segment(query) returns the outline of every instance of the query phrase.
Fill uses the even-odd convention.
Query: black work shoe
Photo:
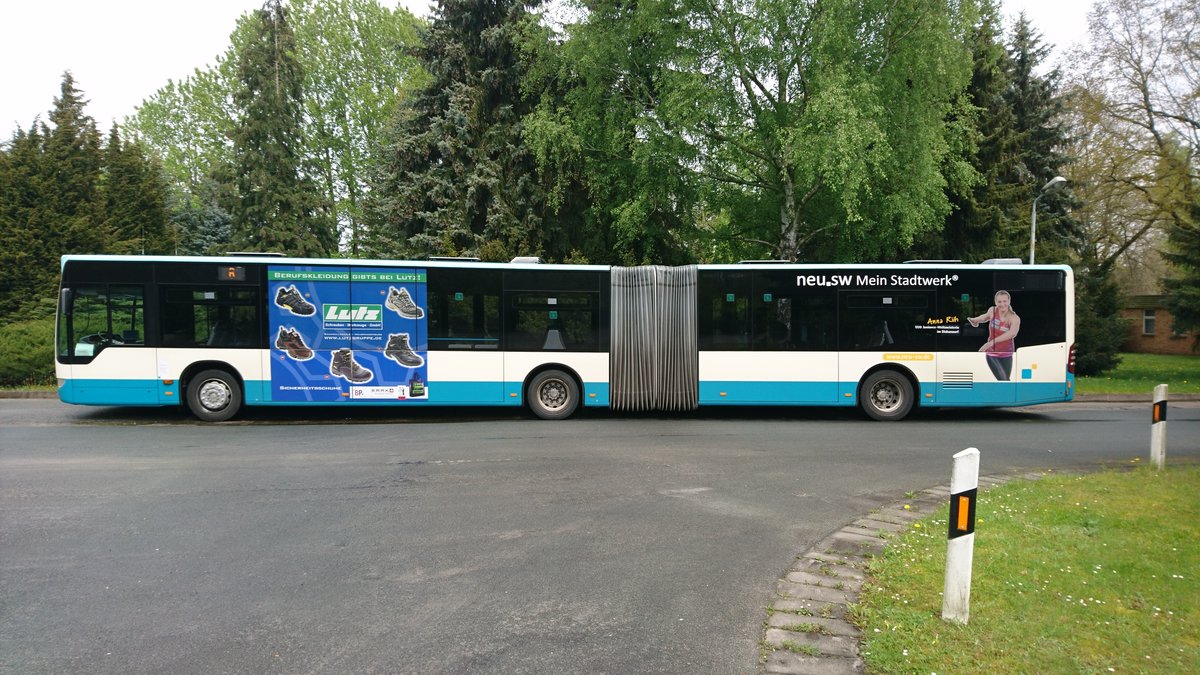
[[[389,339],[384,351],[386,357],[407,368],[417,368],[424,364],[424,359],[413,351],[409,343],[409,333],[389,334]]]
[[[340,377],[352,383],[358,384],[370,381],[374,376],[373,372],[363,367],[356,362],[350,349],[339,349],[331,352],[330,374],[336,377]]]
[[[389,287],[389,293],[386,302],[386,306],[399,314],[401,317],[411,319],[419,319],[423,317],[424,313],[423,309],[416,305],[411,296],[406,288],[402,287],[399,290],[394,287]]]
[[[285,309],[296,315],[303,316],[312,316],[315,312],[315,306],[305,300],[294,284],[289,287],[279,287],[274,301],[275,305]]]
[[[301,361],[305,361],[313,358],[314,352],[304,342],[300,333],[296,330],[280,326],[275,344],[276,348],[286,351],[293,360]]]

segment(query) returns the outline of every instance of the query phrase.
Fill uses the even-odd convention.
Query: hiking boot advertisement
[[[424,317],[424,310],[415,303],[407,289],[402,287],[398,289],[394,287],[389,287],[386,305],[389,309],[393,310],[403,318],[412,319],[420,319]]]
[[[315,306],[307,301],[303,295],[294,284],[287,287],[281,286],[276,290],[274,304],[278,307],[284,309],[296,316],[310,316],[314,314],[315,310]]]
[[[429,400],[427,365],[426,270],[409,268],[361,268],[279,265],[268,268],[268,310],[272,339],[269,401],[365,402]]]
[[[285,352],[290,359],[297,361],[305,361],[313,358],[314,354],[313,350],[308,348],[299,332],[287,326],[280,326],[275,343],[275,348]]]
[[[331,352],[330,374],[343,379],[349,382],[358,384],[371,381],[374,377],[374,373],[360,365],[354,358],[353,352],[347,348]]]
[[[406,368],[418,368],[424,364],[424,359],[413,351],[409,343],[409,333],[399,333],[389,335],[389,339],[384,351],[385,356]]]

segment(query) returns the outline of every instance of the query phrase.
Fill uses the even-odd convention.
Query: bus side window
[[[161,316],[162,342],[163,347],[259,347],[261,342],[259,321],[258,288],[224,286],[215,288],[179,287],[166,287],[162,293]]]
[[[600,346],[599,293],[586,291],[516,292],[507,294],[507,312],[506,349],[517,351],[598,351]]]
[[[721,270],[702,272],[698,278],[697,296],[698,322],[698,341],[700,350],[751,350],[751,326],[750,298],[751,286],[749,273],[738,271]]]
[[[429,345],[430,350],[497,350],[500,345],[500,327],[501,305],[499,272],[489,271],[446,269],[430,270],[427,284]]]

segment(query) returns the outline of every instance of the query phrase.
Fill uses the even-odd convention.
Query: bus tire
[[[866,415],[875,420],[882,421],[897,421],[907,416],[914,406],[914,393],[912,385],[906,376],[896,370],[884,369],[872,373],[864,379],[859,391],[859,405]]]
[[[573,377],[559,370],[547,370],[537,374],[531,379],[526,391],[526,399],[530,409],[538,418],[546,420],[557,420],[569,418],[578,407],[580,397],[579,388]]]
[[[189,409],[198,419],[208,422],[216,422],[225,421],[233,417],[240,409],[242,400],[241,387],[233,376],[222,370],[213,369],[202,371],[190,379],[187,386],[187,401]]]

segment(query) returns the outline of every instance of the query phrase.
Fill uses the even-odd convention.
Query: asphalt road
[[[540,422],[512,414],[374,412],[351,423],[336,410],[253,411],[244,422],[204,426],[172,411],[68,407],[52,400],[0,400],[0,672],[605,672],[742,673],[756,670],[763,608],[771,602],[773,585],[797,554],[856,517],[913,490],[948,482],[951,455],[969,445],[981,448],[983,474],[1122,465],[1149,454],[1148,404],[1070,404],[1018,410],[924,412],[903,423],[871,423],[843,410],[736,411],[667,418],[592,413],[564,422]],[[1168,462],[1200,460],[1200,403],[1170,407]]]

